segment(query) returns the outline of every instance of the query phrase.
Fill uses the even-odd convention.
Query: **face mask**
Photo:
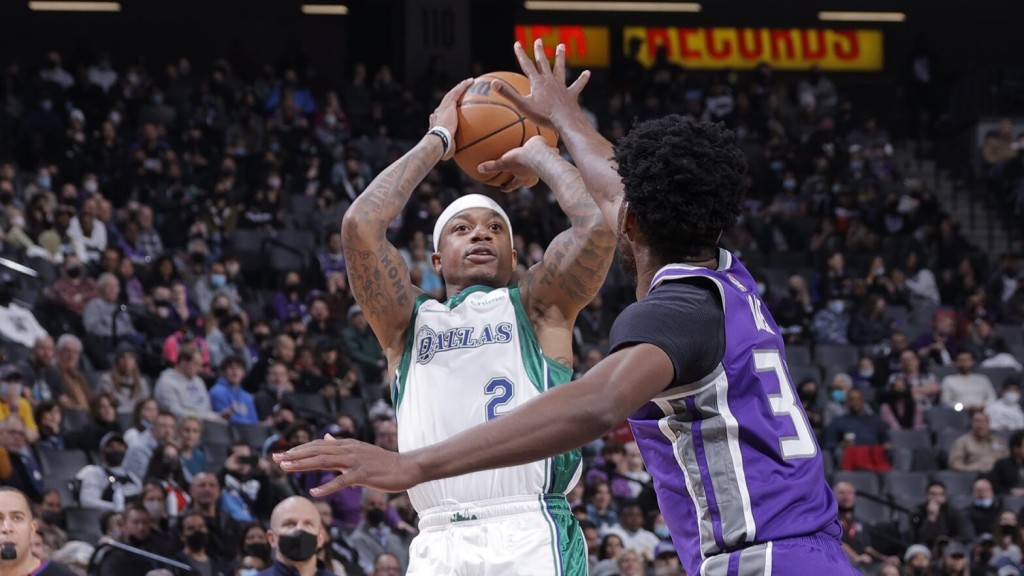
[[[1004,396],[1004,401],[1009,404],[1018,404],[1020,401],[1020,392],[1007,392]]]
[[[368,523],[373,526],[377,526],[381,524],[384,520],[386,515],[384,511],[377,508],[373,508],[367,512],[366,517]]]
[[[205,549],[208,539],[207,532],[197,531],[186,537],[186,544],[190,550],[200,550]]]
[[[81,267],[75,266],[67,270],[67,274],[69,278],[79,278],[82,273]]]
[[[119,528],[114,527],[111,531],[110,536],[115,540],[120,541],[120,540],[122,536],[122,532],[120,528]]]
[[[783,182],[783,188],[787,190],[794,190],[797,184],[795,179],[785,179]]]
[[[986,498],[984,499],[975,499],[975,506],[977,507],[984,508],[988,508],[992,506],[994,499],[992,498]]]
[[[815,400],[817,397],[817,391],[799,391],[799,398],[804,402],[809,402]]]
[[[846,395],[846,391],[841,389],[831,391],[831,397],[833,401],[837,403],[841,403],[845,401]]]
[[[204,253],[200,252],[190,253],[190,260],[195,264],[201,264],[205,262],[206,256]]]
[[[210,282],[213,287],[219,288],[225,286],[227,282],[226,276],[222,274],[214,274],[210,276]]]
[[[283,534],[278,537],[278,550],[284,557],[297,562],[303,562],[308,560],[315,555],[317,548],[317,536],[304,530],[299,529],[290,534]]]
[[[7,396],[8,392],[13,392],[16,396],[20,397],[22,390],[22,384],[14,384],[2,383],[0,386],[0,396]]]
[[[253,568],[243,568],[238,571],[239,576],[257,576],[260,570]]]
[[[144,501],[143,506],[149,513],[152,518],[162,518],[165,516],[163,503],[158,501]]]
[[[111,451],[105,451],[106,459],[110,466],[114,467],[118,467],[124,462],[125,452],[120,450],[115,450]]]
[[[163,470],[168,474],[173,474],[179,471],[181,466],[177,459],[164,459],[162,462]]]
[[[1005,524],[1000,526],[1000,530],[1003,535],[1012,536],[1018,531],[1018,527],[1015,525],[1011,525]]]
[[[91,194],[95,194],[98,190],[98,184],[95,180],[90,180],[83,183],[83,189],[87,192]]]
[[[42,520],[46,523],[54,526],[64,528],[64,520],[63,516],[61,512],[51,512],[43,512],[41,515]]]
[[[262,558],[267,558],[270,554],[270,548],[268,544],[264,543],[254,544],[246,545],[243,549],[243,556],[252,556]]]
[[[874,374],[874,370],[872,369],[864,369],[859,371],[859,375],[864,378],[871,378]]]
[[[337,117],[333,113],[325,114],[324,121],[326,126],[331,127],[335,125],[337,121]]]
[[[42,188],[46,189],[50,189],[52,182],[50,176],[39,176],[36,181],[37,185]]]
[[[757,290],[760,295],[764,295],[765,291],[766,293],[767,286],[766,284],[762,282],[757,282],[756,285]]]
[[[213,316],[219,320],[223,320],[225,318],[229,316],[230,312],[229,308],[212,308]]]
[[[840,300],[835,300],[828,303],[828,309],[836,314],[841,314],[844,309],[844,302]]]
[[[671,534],[669,528],[665,525],[660,525],[655,527],[654,532],[656,536],[663,540],[670,538]]]
[[[300,284],[289,284],[287,285],[286,286],[286,291],[290,293],[296,293],[300,292]]]
[[[928,568],[926,567],[914,567],[912,570],[913,575],[916,576],[926,576],[928,572]]]

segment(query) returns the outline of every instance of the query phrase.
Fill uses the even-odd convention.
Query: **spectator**
[[[21,490],[31,501],[36,502],[41,501],[44,488],[41,468],[30,446],[26,440],[26,431],[24,422],[18,415],[13,414],[0,422],[0,467],[0,471],[3,470],[5,462],[9,463],[9,475],[1,480],[3,485]]]
[[[115,348],[116,344],[121,341],[134,342],[138,341],[140,337],[136,330],[128,313],[121,310],[121,305],[118,300],[121,290],[119,279],[113,274],[105,273],[98,279],[98,296],[88,302],[83,312],[83,322],[86,332],[97,347],[97,353],[90,355],[94,360],[102,358],[106,363],[106,355]]]
[[[210,538],[209,530],[202,515],[196,512],[190,512],[182,517],[180,521],[180,536],[183,546],[181,559],[195,570],[198,574],[225,575],[233,574],[232,567],[229,559],[223,558],[209,554],[207,549]]]
[[[243,360],[237,356],[231,356],[222,363],[221,368],[222,375],[210,390],[210,398],[212,410],[234,423],[245,424],[255,424],[259,422],[253,396],[241,387],[245,376],[245,368]]]
[[[993,532],[995,543],[991,564],[999,567],[1001,558],[1009,559],[1015,565],[1020,565],[1022,558],[1022,549],[1024,545],[1016,513],[1008,510],[1001,512],[998,522],[994,527]]]
[[[917,355],[912,350],[904,349],[899,356],[898,372],[907,380],[911,387],[911,391],[919,409],[926,410],[935,404],[941,390],[941,385],[934,375],[921,369],[921,362]],[[890,375],[890,381],[895,377]]]
[[[981,534],[990,531],[998,521],[1002,507],[1002,499],[996,496],[991,482],[986,478],[979,478],[974,483],[972,490],[973,502],[962,510],[963,514],[970,524],[973,534]]]
[[[848,302],[840,296],[833,296],[828,299],[826,306],[814,314],[811,324],[811,328],[815,341],[822,344],[844,345],[849,343],[847,335],[849,331],[850,321],[850,315],[848,311]]]
[[[985,413],[989,416],[992,429],[998,431],[1014,431],[1024,429],[1024,412],[1021,408],[1021,399],[1020,386],[1014,379],[1008,379],[1003,385],[999,400],[988,405],[985,409]]]
[[[654,549],[660,541],[658,537],[650,531],[643,528],[643,509],[637,501],[630,501],[623,504],[620,508],[620,522],[607,529],[606,534],[617,534],[622,540],[624,547],[628,550],[633,550],[646,560],[654,560]]]
[[[57,341],[56,366],[62,381],[58,387],[62,391],[58,398],[64,409],[87,411],[90,406],[90,387],[84,374],[78,367],[80,362],[83,349],[81,340],[70,334],[63,334]]]
[[[592,576],[615,576],[619,574],[618,567],[615,560],[624,550],[623,543],[621,537],[615,534],[606,534],[602,539],[598,554],[598,562],[595,564],[591,573]]]
[[[156,417],[152,426],[140,435],[139,439],[128,448],[125,457],[125,468],[139,478],[144,478],[146,470],[154,452],[159,445],[168,443],[173,441],[177,426],[175,415],[170,412],[161,410]]]
[[[914,540],[925,544],[929,547],[933,546],[938,538],[944,537],[962,541],[967,539],[969,527],[967,522],[957,510],[948,505],[946,488],[944,484],[933,480],[927,487],[925,502],[917,507],[911,517],[911,529]]]
[[[144,204],[139,206],[135,216],[135,221],[138,227],[138,236],[136,244],[140,252],[145,255],[144,261],[147,265],[156,260],[164,253],[163,241],[154,226],[154,212],[150,206]]]
[[[17,414],[24,423],[26,436],[29,443],[34,443],[39,437],[38,429],[30,403],[24,398],[21,373],[15,365],[7,365],[0,376],[0,420],[5,419],[12,414]]]
[[[930,564],[932,557],[932,553],[928,546],[920,544],[914,544],[908,548],[904,554],[904,561],[906,565],[908,576],[929,576],[930,572]]]
[[[387,368],[387,363],[382,350],[359,305],[353,305],[348,311],[347,317],[349,325],[343,330],[344,347],[350,357],[361,372],[361,380],[368,383],[375,383],[381,381],[382,372]]]
[[[273,308],[276,314],[278,321],[283,322],[293,314],[297,315],[301,318],[306,316],[307,310],[303,300],[305,295],[301,278],[297,272],[288,272],[285,277],[282,290],[275,295],[273,301]]]
[[[210,265],[209,272],[198,279],[194,287],[195,303],[202,314],[210,313],[215,296],[222,295],[228,299],[227,306],[230,313],[237,314],[241,312],[239,304],[242,300],[239,294],[238,287],[227,278],[225,262],[217,260]]]
[[[307,498],[297,496],[284,500],[273,509],[267,539],[274,551],[274,566],[264,573],[291,574],[303,574],[319,572],[316,568],[316,552],[326,544],[327,534],[321,522],[320,516],[315,506]]]
[[[151,391],[148,379],[142,374],[138,364],[137,355],[134,349],[129,346],[119,346],[110,370],[101,377],[99,383],[99,391],[109,393],[115,397],[119,413],[131,413],[138,402],[150,397]]]
[[[898,562],[898,558],[886,557],[873,547],[872,537],[870,532],[859,519],[855,508],[856,504],[857,494],[855,487],[847,482],[837,482],[833,488],[837,500],[839,512],[839,521],[843,531],[842,542],[842,548],[855,568],[871,570],[875,567],[876,563],[883,561]]]
[[[952,541],[944,548],[942,558],[935,572],[936,576],[971,576],[970,567],[966,558],[966,549],[962,543],[958,541]]]
[[[121,435],[113,431],[102,438],[99,444],[100,452],[100,463],[96,465],[88,465],[77,473],[76,478],[81,482],[80,501],[82,507],[97,510],[123,512],[126,507],[126,501],[141,494],[142,484],[139,476],[124,468],[123,464],[125,459],[126,447]]]
[[[398,558],[403,571],[408,563],[408,547],[392,530],[385,521],[388,502],[386,494],[372,489],[364,489],[362,502],[363,514],[363,519],[349,537],[349,543],[357,550],[361,567],[368,573],[372,573],[373,567],[373,559],[384,553],[389,553]]]
[[[1017,430],[1009,438],[1009,455],[997,461],[991,472],[992,483],[997,493],[1003,495],[1020,496],[1024,495],[1024,430]]]
[[[189,494],[192,500],[192,509],[201,514],[206,522],[211,539],[208,548],[208,552],[224,558],[235,558],[239,550],[239,543],[241,539],[241,527],[233,518],[221,512],[219,504],[221,495],[221,488],[216,476],[208,472],[201,472],[194,476],[189,489]]]
[[[892,330],[892,320],[886,315],[886,302],[880,295],[872,294],[865,299],[863,304],[854,317],[849,329],[849,342],[861,346],[876,346],[890,337]]]
[[[221,416],[212,410],[209,395],[204,382],[198,375],[203,362],[202,356],[195,346],[187,344],[181,347],[175,367],[164,369],[154,386],[154,396],[161,408],[169,411],[176,416],[195,415],[205,420],[222,421]]]
[[[181,419],[179,434],[180,455],[185,482],[191,483],[196,475],[209,470],[209,463],[204,449],[200,444],[202,437],[202,421],[194,416],[187,416]]]
[[[252,522],[258,518],[262,520],[268,517],[275,503],[271,501],[272,496],[267,475],[268,462],[254,453],[250,445],[243,443],[236,443],[231,446],[230,452],[224,463],[220,475],[223,488],[220,503],[221,510],[237,522]]]
[[[0,339],[28,348],[33,346],[38,339],[49,335],[38,321],[32,311],[13,299],[17,288],[15,278],[5,270],[0,272]]]
[[[96,198],[87,198],[82,203],[77,215],[71,219],[67,234],[72,241],[77,257],[84,263],[98,263],[102,253],[107,245],[107,238],[106,227],[96,218],[98,206]]]
[[[160,488],[160,492],[163,497],[163,509],[164,517],[171,520],[177,520],[182,513],[189,505],[191,501],[187,491],[187,484],[184,478],[180,452],[174,444],[169,443],[157,446],[148,464],[143,479],[147,482],[155,482]],[[151,516],[157,517],[151,509]]]
[[[65,258],[62,268],[62,275],[54,284],[52,288],[54,301],[61,307],[77,317],[81,317],[87,303],[97,296],[97,286],[95,280],[85,274],[82,266],[77,256],[71,254]]]
[[[132,425],[124,434],[126,444],[129,448],[142,438],[144,433],[151,428],[156,421],[159,412],[159,408],[155,400],[151,398],[147,398],[137,403],[133,409],[132,414]]]
[[[952,445],[948,459],[948,465],[950,469],[960,471],[971,471],[985,473],[991,471],[997,460],[1006,457],[1008,453],[1006,442],[1002,437],[991,434],[988,416],[983,412],[974,412],[971,418],[971,428],[970,432],[958,438]]]
[[[63,413],[59,404],[53,400],[46,400],[37,404],[34,413],[35,420],[38,426],[39,438],[35,444],[36,448],[43,448],[55,450],[66,450],[65,440],[61,433],[61,426]]]
[[[645,574],[644,569],[644,561],[640,554],[635,549],[627,548],[616,557],[616,564],[618,567],[620,576],[642,576]]]
[[[244,330],[243,320],[240,316],[230,315],[222,320],[218,320],[217,325],[207,336],[206,340],[210,351],[210,362],[211,366],[221,367],[225,360],[231,357],[236,357],[242,360],[244,370],[247,371],[252,367],[253,359],[249,351]]]
[[[879,414],[883,422],[892,430],[914,430],[923,429],[925,425],[922,412],[918,409],[913,397],[906,377],[898,373],[889,384],[882,401]]]
[[[587,511],[590,521],[596,525],[600,533],[605,534],[609,528],[619,523],[618,515],[613,507],[613,503],[610,485],[606,480],[598,480],[591,484],[588,484]]]
[[[123,443],[121,424],[117,421],[117,401],[111,394],[104,392],[98,394],[93,398],[90,409],[90,421],[80,430],[75,430],[66,443],[73,449],[79,449],[88,453],[97,452],[101,441],[108,434],[113,433],[120,437]]]
[[[156,554],[165,555],[171,552],[164,543],[153,536],[150,516],[147,510],[140,505],[131,505],[124,514],[124,529],[122,542],[131,546]],[[115,549],[106,554],[99,565],[98,576],[120,576],[126,574],[146,574],[152,567],[151,561],[144,557],[119,549]]]
[[[29,399],[34,405],[45,400],[56,400],[62,393],[60,374],[53,364],[55,353],[55,341],[47,335],[37,338],[28,358],[18,364]]]
[[[974,359],[971,353],[964,351],[958,353],[956,357],[956,365],[959,373],[945,377],[941,384],[941,399],[942,403],[954,409],[979,410],[984,410],[996,401],[996,394],[991,382],[988,377],[982,374],[973,373]]]

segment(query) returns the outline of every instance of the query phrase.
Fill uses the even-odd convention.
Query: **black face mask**
[[[65,525],[64,515],[60,512],[55,512],[49,511],[41,513],[41,519],[46,523],[52,526],[55,526],[63,529]]]
[[[206,259],[206,254],[199,252],[191,253],[190,256],[191,261],[195,264],[200,264],[204,263]]]
[[[186,544],[189,549],[198,551],[205,549],[208,539],[208,535],[206,532],[198,531],[186,536]]]
[[[1015,525],[1011,525],[1005,524],[1000,526],[1001,534],[1008,536],[1012,536],[1018,531],[1018,527]]]
[[[216,319],[221,320],[229,316],[230,312],[229,308],[213,308],[213,315]]]
[[[386,515],[385,511],[381,510],[377,508],[374,508],[366,512],[366,519],[369,524],[376,527],[382,523],[385,519]]]
[[[269,558],[271,550],[268,544],[262,543],[254,544],[246,545],[243,549],[243,556],[252,556],[262,558]]]
[[[180,462],[176,459],[166,459],[166,458],[162,460],[162,467],[165,476],[169,476],[178,472],[181,468]]]
[[[123,462],[125,457],[125,452],[120,450],[115,450],[111,451],[105,451],[105,458],[108,464],[112,467],[116,467],[120,466]]]
[[[82,273],[81,267],[76,266],[68,269],[67,272],[67,276],[74,279],[80,277]]]
[[[839,513],[842,514],[847,514],[852,512],[854,507],[850,507],[838,506]]]
[[[303,562],[308,560],[316,554],[318,542],[317,536],[304,530],[299,529],[289,534],[280,535],[278,538],[278,550],[284,557],[297,562]]]

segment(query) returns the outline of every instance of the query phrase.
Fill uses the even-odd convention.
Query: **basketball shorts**
[[[852,567],[837,538],[822,533],[814,535],[773,541],[756,545],[730,553],[710,557],[701,564],[700,576],[810,576],[814,575],[843,576],[860,576],[859,572]]]
[[[587,551],[582,532],[563,494],[504,498],[470,503],[451,504],[430,509],[420,513],[419,533],[410,544],[408,576],[585,576],[588,572]]]

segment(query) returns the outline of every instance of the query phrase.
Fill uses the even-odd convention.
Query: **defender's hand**
[[[500,80],[492,80],[492,87],[502,95],[514,102],[517,108],[530,119],[541,126],[555,127],[555,118],[564,116],[579,109],[578,97],[589,80],[590,72],[585,70],[570,86],[566,87],[565,66],[565,45],[557,44],[554,67],[550,67],[542,40],[537,39],[534,44],[534,60],[530,59],[523,47],[517,41],[514,46],[515,54],[524,73],[530,79],[531,91],[530,96],[522,96],[515,88]]]

